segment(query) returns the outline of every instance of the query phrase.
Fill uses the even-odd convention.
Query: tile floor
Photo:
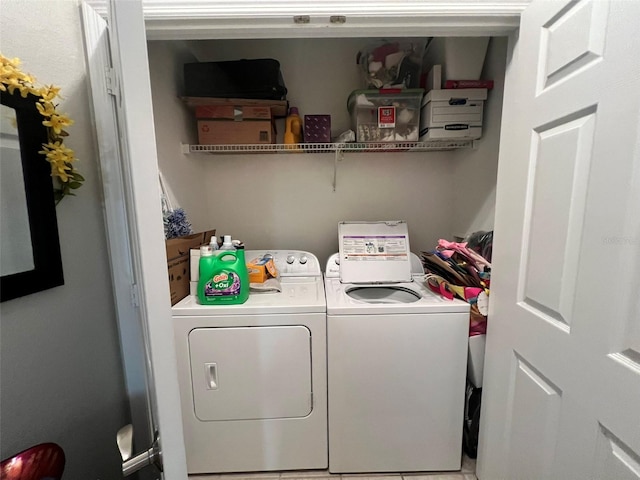
[[[476,461],[464,455],[461,470],[457,472],[419,472],[407,474],[342,474],[332,474],[325,470],[290,471],[282,472],[248,473],[209,475],[190,475],[189,478],[193,480],[477,480],[475,473]]]

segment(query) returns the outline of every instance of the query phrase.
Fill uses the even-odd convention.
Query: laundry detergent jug
[[[214,252],[209,245],[201,247],[201,255],[199,265],[199,279],[197,293],[199,303],[203,305],[242,304],[249,298],[249,280],[245,260],[244,246],[231,250],[219,250]]]

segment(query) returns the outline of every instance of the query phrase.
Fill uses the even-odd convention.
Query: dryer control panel
[[[255,258],[272,258],[278,272],[281,277],[310,277],[321,276],[322,273],[319,262],[316,256],[310,252],[295,250],[246,250],[245,257],[247,262]]]
[[[272,258],[280,277],[321,277],[322,273],[318,259],[315,255],[307,251],[291,250],[245,250],[245,260],[249,262],[254,259],[267,257]],[[191,249],[190,254],[190,269],[191,273],[190,278],[191,282],[197,282],[199,277],[199,263],[200,253],[199,249]]]

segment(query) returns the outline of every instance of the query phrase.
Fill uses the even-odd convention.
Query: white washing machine
[[[326,269],[329,435],[329,469],[332,473],[460,470],[469,316],[469,304],[458,300],[450,301],[434,294],[425,286],[423,268],[418,257],[410,253],[407,224],[403,222],[344,222],[339,225],[339,253],[330,257]]]
[[[246,303],[239,305],[217,306],[200,306],[194,296],[189,296],[173,306],[173,315],[188,472],[193,473],[237,472],[327,468],[326,323],[326,307],[322,275],[318,260],[312,253],[298,251],[246,251],[246,258],[250,259],[271,254],[280,273],[282,291],[275,293],[251,293]]]

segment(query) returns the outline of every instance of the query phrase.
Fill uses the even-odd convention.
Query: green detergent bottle
[[[208,245],[202,247],[199,265],[199,278],[197,294],[200,305],[218,305],[241,304],[247,301],[249,294],[249,280],[245,260],[244,246],[233,249],[214,251]]]

